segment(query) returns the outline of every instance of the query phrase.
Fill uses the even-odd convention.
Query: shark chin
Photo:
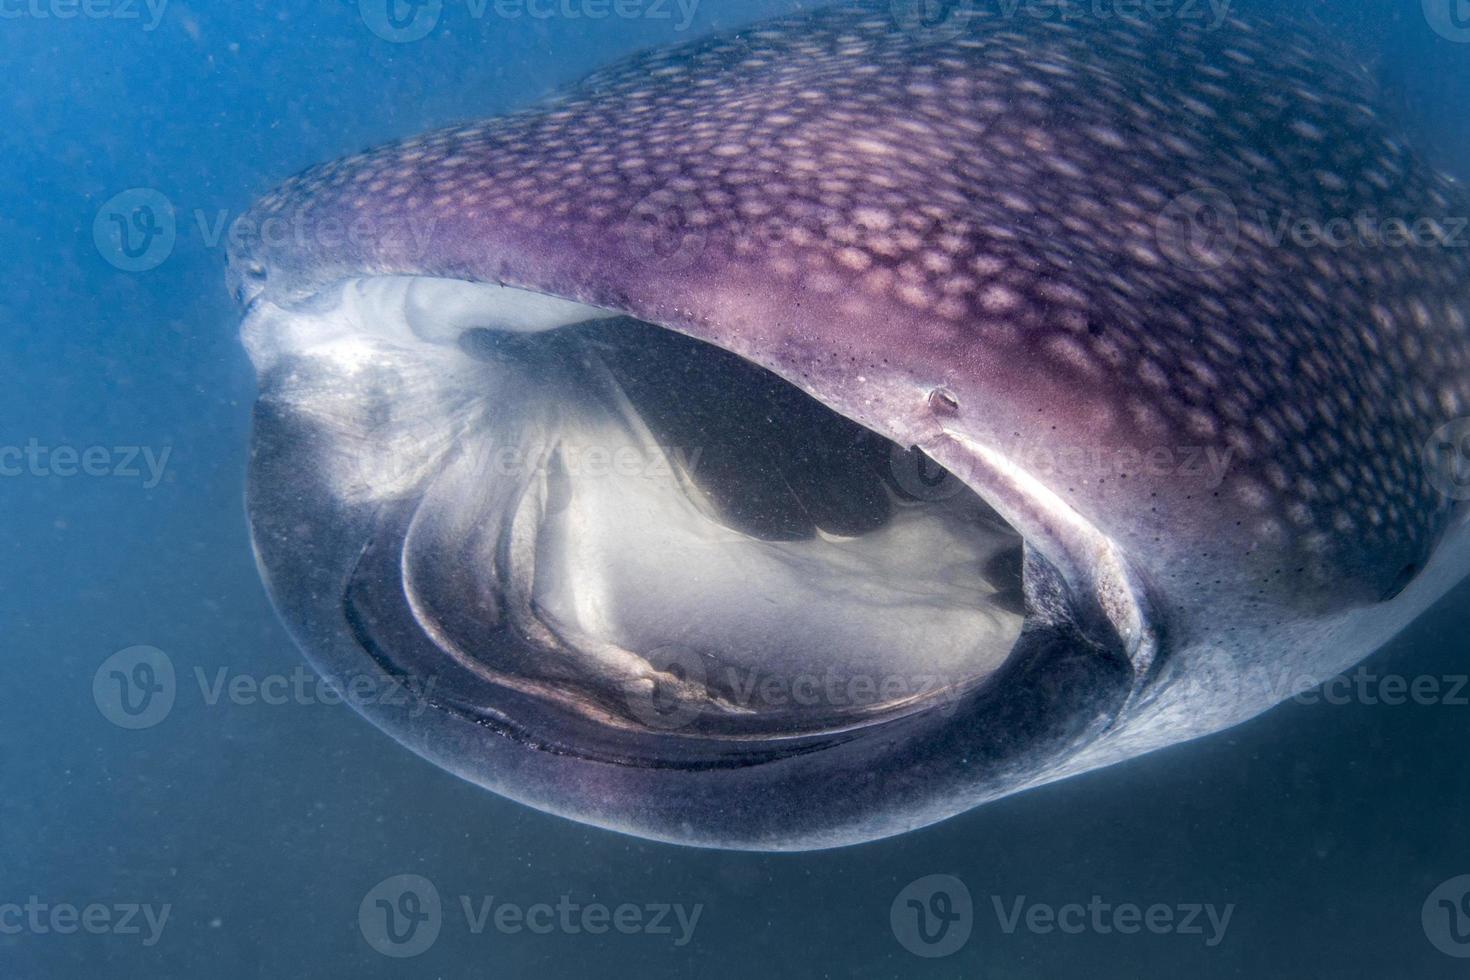
[[[911,24],[881,0],[860,0],[629,59],[541,107],[384,146],[306,171],[265,196],[231,231],[228,277],[258,380],[247,507],[260,573],[282,618],[312,663],[373,723],[434,764],[501,795],[586,824],[682,845],[773,851],[835,847],[903,834],[1005,796],[1239,724],[1367,657],[1470,575],[1470,491],[1451,458],[1470,416],[1470,252],[1447,246],[1458,215],[1470,214],[1464,189],[1426,167],[1375,108],[1372,84],[1333,48],[1292,23],[1035,22]],[[1369,238],[1328,248],[1270,230],[1285,218],[1367,213],[1410,217],[1436,240],[1397,250]]]

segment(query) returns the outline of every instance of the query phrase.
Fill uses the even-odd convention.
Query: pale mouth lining
[[[825,407],[775,375],[719,348],[645,323],[518,291],[435,280],[393,279],[348,284],[341,305],[315,316],[373,340],[355,360],[375,359],[375,382],[354,413],[371,420],[372,439],[445,446],[396,507],[406,508],[398,566],[403,597],[419,630],[448,660],[488,682],[613,729],[675,737],[769,739],[843,731],[954,703],[998,672],[1017,644],[1025,619],[1022,537],[976,494],[927,460]],[[452,369],[382,371],[376,366],[399,362],[408,334]],[[288,332],[299,339],[303,314],[297,311]],[[436,412],[441,436],[425,435]],[[566,307],[546,316],[547,302]]]

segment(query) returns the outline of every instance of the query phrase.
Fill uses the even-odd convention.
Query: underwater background
[[[997,802],[921,832],[841,851],[778,856],[684,849],[606,833],[535,812],[464,783],[395,745],[318,685],[269,605],[252,558],[242,500],[254,376],[237,338],[239,315],[224,285],[224,228],[259,195],[303,167],[387,140],[521,106],[624,54],[814,5],[777,0],[631,1],[598,19],[599,0],[556,0],[537,9],[446,1],[422,38],[404,36],[378,2],[0,1],[0,442],[32,461],[0,484],[0,977],[893,977],[1428,977],[1465,975],[1470,937],[1436,927],[1424,910],[1433,892],[1470,869],[1470,684],[1470,586],[1463,586],[1363,668],[1374,678],[1436,678],[1442,697],[1393,705],[1375,696],[1300,697],[1237,729]],[[1458,0],[1298,4],[1371,65],[1414,144],[1441,168],[1470,180],[1470,5]],[[421,875],[441,901],[436,936],[411,959],[381,953],[359,915],[380,886],[399,875]],[[1035,928],[1029,909],[1097,905],[1197,909],[1198,931]],[[969,894],[963,941],[939,958],[896,924],[893,906],[936,874],[953,910]],[[108,709],[109,657],[141,647],[173,676],[171,703],[141,721]],[[174,229],[143,255],[109,248],[108,222],[144,200]],[[580,909],[636,914],[641,927],[591,932]],[[1269,16],[1268,5],[1241,1],[1233,10]]]

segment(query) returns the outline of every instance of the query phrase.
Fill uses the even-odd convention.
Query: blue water
[[[341,705],[208,697],[196,680],[297,678],[304,664],[269,606],[251,557],[241,497],[255,379],[237,339],[238,314],[224,288],[219,228],[285,175],[371,144],[526,104],[621,54],[802,7],[782,0],[705,0],[685,27],[674,3],[672,19],[476,18],[452,3],[429,37],[393,44],[369,31],[355,3],[167,3],[155,25],[147,7],[100,3],[87,9],[121,15],[60,17],[66,5],[0,0],[0,326],[0,445],[105,449],[90,474],[67,476],[64,458],[0,484],[0,979],[42,977],[579,976],[1422,977],[1463,975],[1465,963],[1436,949],[1421,926],[1421,905],[1438,883],[1470,871],[1470,704],[1287,704],[1245,727],[997,803],[922,832],[857,848],[808,855],[768,856],[679,849],[592,830],[526,809],[461,782],[401,749]],[[1399,4],[1311,5],[1376,71],[1416,142],[1440,166],[1470,179],[1470,47],[1430,32],[1416,0]],[[1051,931],[1002,928],[991,898],[1062,905],[1096,896],[1112,904],[1234,907],[1223,935]],[[467,928],[459,897],[530,907],[540,903],[700,907],[692,932],[628,934]],[[910,954],[890,929],[890,903],[908,883],[932,873],[959,877],[975,898],[974,934],[958,954],[934,961]],[[406,961],[381,956],[359,930],[359,903],[383,879],[407,872],[432,880],[444,901],[444,928],[430,950]],[[177,701],[160,725],[130,732],[105,719],[93,698],[93,676],[112,653],[141,644],[165,651],[179,676]],[[160,266],[134,274],[109,263],[94,241],[94,220],[108,199],[135,187],[162,193],[177,211],[177,242]],[[1367,665],[1379,673],[1448,678],[1470,672],[1470,589],[1463,588]],[[98,934],[47,917],[57,907],[97,907]],[[6,905],[45,904],[41,928],[7,929]],[[141,910],[122,928],[128,905],[166,916],[154,929]]]

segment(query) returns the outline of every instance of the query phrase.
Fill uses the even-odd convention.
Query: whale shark
[[[1405,629],[1470,573],[1470,256],[1466,189],[1426,164],[1379,105],[1372,78],[1332,42],[1285,18],[1037,17],[971,2],[925,19],[921,5],[856,0],[636,55],[524,110],[391,143],[307,170],[264,196],[231,227],[227,275],[259,382],[246,495],[256,559],[276,608],[309,659],[372,722],[432,763],[503,796],[592,826],[692,846],[772,851],[829,848],[907,833],[1002,797],[1235,726],[1358,662]]]

